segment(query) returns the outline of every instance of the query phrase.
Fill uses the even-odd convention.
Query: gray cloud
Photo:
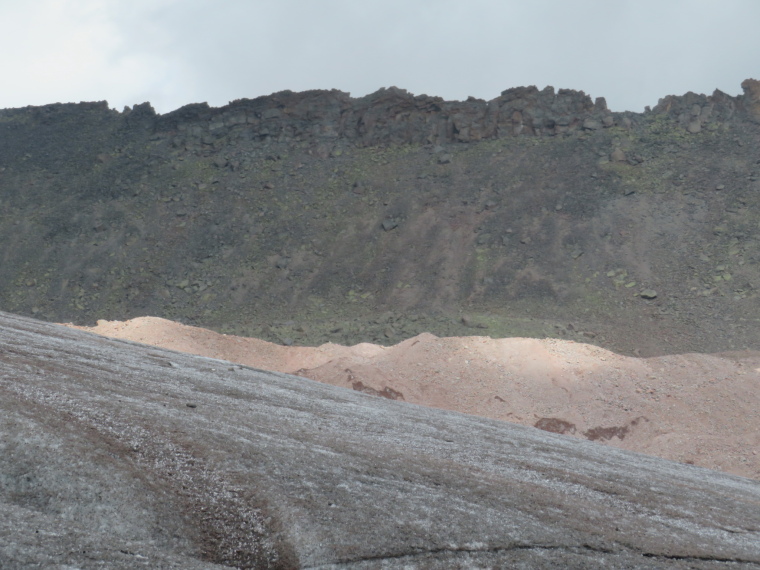
[[[250,98],[277,91],[336,88],[360,96],[390,85],[451,99],[463,99],[470,95],[490,100],[506,88],[522,85],[566,87],[605,97],[613,110],[641,110],[663,96],[689,91],[710,92],[717,87],[735,95],[744,77],[759,76],[760,46],[753,29],[760,20],[760,4],[754,0],[725,0],[720,3],[704,0],[568,1],[452,0],[163,0],[111,3],[104,0],[68,0],[68,4],[93,5],[96,16],[77,25],[93,32],[91,49],[101,56],[92,60],[88,82],[79,77],[80,87],[60,85],[57,91],[46,86],[44,93],[76,94],[88,100],[107,98],[114,107],[149,100],[162,113],[190,102],[207,101],[216,107],[237,98]],[[0,93],[0,107],[16,105],[12,92]],[[108,45],[101,46],[97,29],[108,28]],[[49,49],[56,49],[53,37]]]

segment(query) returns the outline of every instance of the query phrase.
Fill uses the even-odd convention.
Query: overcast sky
[[[0,0],[0,108],[52,103],[107,100],[114,109],[148,101],[162,114],[188,103],[206,101],[213,107],[278,91],[337,88],[358,98],[388,85],[453,100],[471,96],[491,100],[507,88],[525,85],[583,90],[593,97],[604,96],[613,111],[641,111],[663,96],[691,91],[710,94],[716,87],[732,95],[741,93],[740,82],[747,77],[760,78],[760,0]]]

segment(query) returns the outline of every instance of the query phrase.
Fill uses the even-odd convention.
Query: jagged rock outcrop
[[[212,143],[232,129],[245,129],[253,139],[288,141],[343,139],[364,146],[391,144],[437,144],[453,142],[472,142],[515,135],[550,136],[564,134],[581,129],[594,130],[618,125],[629,126],[634,113],[614,113],[607,108],[606,101],[601,97],[594,102],[582,91],[546,87],[542,91],[532,86],[508,89],[491,101],[473,98],[460,102],[424,95],[416,96],[394,86],[357,99],[339,90],[321,90],[298,92],[285,91],[252,99],[237,100],[224,107],[212,108],[205,104],[191,104],[159,117],[148,102],[126,109],[120,115],[125,125],[132,127],[143,126],[159,134],[176,134],[175,143]],[[664,97],[651,112],[674,116],[682,126],[695,133],[696,125],[730,120],[738,107],[752,117],[756,115],[760,99],[756,80],[748,79],[742,85],[746,95],[734,98],[717,90],[711,96],[692,94]],[[0,115],[8,119],[26,116],[41,125],[51,124],[59,115],[99,113],[105,118],[114,115],[105,102],[98,103],[60,104],[0,111]]]
[[[499,567],[751,569],[760,567],[760,486],[759,482],[623,451],[530,428],[406,404],[289,376],[97,336],[0,312],[0,567],[9,569],[34,567],[121,568],[406,568]]]
[[[213,109],[203,105],[190,105],[161,117],[156,130],[182,133],[176,142],[200,141],[210,144],[227,129],[242,127],[251,130],[251,135],[262,139],[299,140],[344,139],[363,146],[386,144],[439,144],[451,142],[471,142],[516,135],[549,136],[565,134],[581,129],[595,130],[619,125],[630,126],[632,113],[612,113],[602,97],[593,102],[584,92],[565,89],[522,87],[505,90],[498,98],[488,101],[472,98],[462,102],[445,101],[439,97],[416,96],[392,86],[357,100],[340,91],[283,92],[251,100],[238,100],[223,108]],[[674,113],[677,108],[679,122],[693,133],[696,124],[729,120],[733,115],[737,99],[716,91],[711,97],[689,93],[682,97],[669,96],[661,101],[653,113]]]
[[[742,98],[742,103],[748,114],[756,120],[760,120],[760,81],[753,79],[746,79],[741,85],[745,95]]]

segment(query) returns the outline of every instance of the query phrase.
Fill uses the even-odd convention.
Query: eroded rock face
[[[209,568],[217,564],[249,568],[542,567],[594,568],[631,567],[715,568],[730,561],[737,568],[760,567],[760,486],[757,482],[609,448],[529,428],[406,404],[289,376],[100,337],[3,313],[0,325],[0,568],[35,566]]]

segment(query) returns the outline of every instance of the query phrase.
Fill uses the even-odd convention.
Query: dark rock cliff
[[[150,314],[285,342],[392,342],[427,329],[438,334],[485,333],[495,335],[566,335],[625,351],[657,352],[721,350],[757,346],[760,241],[756,238],[760,192],[758,81],[746,80],[740,97],[723,94],[670,96],[643,114],[610,112],[602,98],[593,101],[582,92],[533,87],[509,89],[493,101],[450,102],[389,87],[357,100],[339,91],[284,92],[214,108],[198,103],[158,116],[147,103],[117,113],[103,103],[60,104],[0,111],[0,308],[53,320],[88,322]]]

